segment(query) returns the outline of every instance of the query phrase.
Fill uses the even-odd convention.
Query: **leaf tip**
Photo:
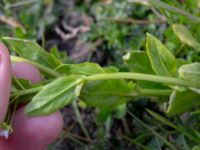
[[[147,38],[151,37],[155,37],[150,33],[146,32],[146,36]]]

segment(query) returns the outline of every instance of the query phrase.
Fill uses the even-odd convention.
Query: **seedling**
[[[184,106],[189,104],[181,103],[180,108],[173,109],[173,107],[179,100],[177,96],[182,93],[187,92],[193,95],[192,100],[200,95],[196,92],[200,86],[199,79],[200,67],[200,62],[178,66],[178,61],[162,43],[152,35],[147,34],[146,48],[146,52],[137,52],[133,51],[131,54],[127,54],[124,59],[131,72],[120,72],[118,68],[112,67],[102,67],[97,64],[88,62],[77,64],[64,64],[52,54],[45,51],[34,42],[6,37],[2,39],[19,55],[17,56],[11,56],[12,62],[27,62],[39,68],[44,77],[45,81],[37,85],[32,85],[29,83],[28,87],[24,90],[18,89],[16,83],[13,84],[16,90],[12,92],[11,103],[16,101],[20,102],[20,97],[35,94],[30,100],[30,103],[26,106],[25,113],[30,116],[47,115],[52,113],[68,105],[73,101],[76,101],[78,98],[89,106],[93,106],[97,107],[101,110],[113,110],[119,105],[127,102],[133,97],[142,95],[169,96],[172,94],[167,113],[171,115],[183,112],[187,110]],[[143,88],[145,84],[149,84],[149,88]],[[144,66],[143,61],[151,63]],[[28,84],[23,81],[17,80],[23,84]],[[134,61],[137,57],[138,61]]]
[[[120,105],[125,104],[136,97],[143,96],[156,96],[160,97],[165,96],[169,97],[168,107],[166,113],[170,116],[183,113],[189,110],[197,112],[200,110],[196,109],[193,109],[196,104],[198,104],[200,83],[200,63],[197,62],[193,63],[184,62],[184,60],[177,59],[160,41],[151,34],[147,34],[146,45],[146,52],[142,51],[134,51],[125,55],[123,58],[130,72],[121,72],[117,67],[102,67],[97,64],[89,62],[85,62],[80,64],[64,64],[52,54],[45,51],[35,43],[30,41],[7,37],[2,38],[12,50],[16,52],[17,56],[11,56],[12,62],[27,62],[39,68],[43,76],[44,81],[38,84],[34,85],[27,81],[13,78],[13,90],[11,96],[10,104],[18,104],[24,101],[24,99],[29,99],[30,101],[24,110],[27,116],[37,116],[48,115],[64,107],[73,103],[75,109],[78,109],[76,105],[78,100],[84,103],[88,107],[97,107],[100,111],[99,119],[104,122],[113,110],[117,109]],[[87,137],[88,135],[83,126],[82,127]]]

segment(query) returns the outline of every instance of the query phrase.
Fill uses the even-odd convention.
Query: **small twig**
[[[37,0],[28,0],[30,1],[24,1],[15,3],[8,5],[11,7],[9,8],[19,7],[25,5],[31,4],[37,2]]]
[[[69,133],[74,127],[75,126],[75,122],[73,122],[68,128],[64,128],[63,130],[65,133]]]
[[[78,139],[83,141],[86,142],[90,143],[94,143],[96,142],[88,138],[84,137],[81,136],[73,133],[71,133],[71,135]]]
[[[2,22],[11,26],[15,28],[20,28],[24,31],[22,32],[25,32],[25,28],[23,27],[21,23],[20,23],[16,20],[13,18],[4,16],[3,14],[0,14],[0,22]]]
[[[68,25],[63,21],[62,20],[62,24],[65,30],[66,30],[73,33],[78,31],[77,30],[77,29],[74,28]]]
[[[167,18],[161,14],[153,7],[151,7],[151,9],[156,16],[162,20],[166,20],[167,22]]]
[[[17,108],[18,102],[15,102],[14,107],[14,111],[13,109],[12,115],[9,121],[11,122],[9,122],[12,126],[13,121]]]
[[[151,7],[150,2],[149,4],[148,0],[127,0],[128,2],[133,3],[139,3],[143,5],[149,6],[151,9],[155,14],[156,15],[162,20],[163,20],[167,21],[166,17],[162,15],[153,7]]]
[[[75,123],[74,121],[71,125],[70,124],[68,128],[64,128],[59,138],[58,139],[58,144],[62,143],[66,138],[71,130],[74,128],[75,124]]]
[[[125,135],[121,135],[124,139],[128,141],[132,144],[136,145],[144,150],[149,150],[147,147],[136,141],[132,139]]]
[[[75,142],[76,143],[82,145],[80,146],[85,146],[85,144],[81,141],[78,139],[74,137],[69,133],[66,135],[66,139],[67,138]]]
[[[142,25],[155,24],[161,24],[166,23],[166,20],[162,19],[158,20],[142,20],[128,19],[119,18],[115,18],[107,17],[109,18],[104,18],[104,20],[106,20],[120,23],[131,24],[138,24]]]
[[[77,60],[81,58],[81,57],[86,55],[90,52],[94,52],[96,47],[97,47],[102,44],[103,40],[101,39],[97,39],[95,42],[88,46],[88,48],[86,48],[82,49],[79,53],[75,53],[69,57],[72,59],[76,59]]]
[[[94,51],[93,46],[89,45],[88,46],[85,44],[87,46],[82,46],[84,48],[80,48],[82,49],[77,53],[75,51],[75,53],[70,55],[69,58],[73,60],[78,60],[82,58],[83,58],[83,57],[88,55],[88,53],[90,53]],[[79,47],[80,47],[80,46],[76,46]]]
[[[68,41],[70,39],[77,37],[79,33],[84,33],[89,31],[90,29],[90,27],[86,26],[80,26],[75,28],[68,25],[64,22],[62,22],[62,25],[65,30],[71,33],[67,34],[63,32],[65,31],[63,31],[57,26],[55,27],[55,31],[63,40]]]
[[[184,43],[183,42],[177,50],[176,49],[175,55],[176,55],[187,45]]]

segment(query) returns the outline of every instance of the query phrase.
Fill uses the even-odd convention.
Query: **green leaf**
[[[176,58],[177,68],[179,68],[183,65],[189,64],[188,63],[186,60],[178,58],[177,60]]]
[[[123,56],[123,59],[130,70],[131,71],[140,73],[155,74],[151,66],[150,61],[146,53],[147,52],[138,51],[134,51],[130,53],[127,53],[127,54]]]
[[[198,93],[199,95],[200,93],[200,88],[188,88],[194,92]]]
[[[147,34],[147,38],[146,47],[147,53],[151,63],[151,65],[155,73],[159,75],[168,76],[175,76],[176,74],[177,69],[176,68],[176,60],[175,58],[165,46],[156,38],[152,35],[151,34]]]
[[[105,80],[101,81],[89,81],[85,83],[81,92],[80,98],[89,106],[99,107],[101,110],[105,108],[109,108],[110,110],[114,109],[118,106],[125,103],[129,100],[129,96],[137,96],[136,88],[134,84],[130,82],[131,83],[126,83],[125,81],[121,80]]]
[[[57,47],[55,46],[50,49],[50,53],[56,57],[58,59],[60,59],[60,53]]]
[[[200,63],[198,62],[194,62],[196,63],[188,64],[184,65],[180,67],[178,71],[179,75],[179,77],[190,81],[195,83],[199,83],[200,81]]]
[[[123,59],[128,68],[131,72],[143,73],[148,74],[155,74],[151,66],[151,64],[147,54],[145,53],[147,52],[137,51],[132,51],[131,53],[127,53],[127,54],[123,56]],[[142,88],[154,88],[152,89],[159,88],[163,88],[163,85],[159,83],[155,83],[146,81],[136,81],[138,85]]]
[[[172,26],[173,30],[176,35],[180,40],[182,42],[187,45],[192,47],[197,50],[200,50],[200,45],[197,40],[193,37],[191,33],[184,25],[178,24],[173,24]]]
[[[104,73],[112,73],[119,72],[119,69],[115,67],[111,66],[107,66],[109,67],[105,67],[102,69],[106,72]]]
[[[190,90],[185,90],[187,91],[181,91],[183,92],[178,91],[174,91],[171,95],[170,97],[169,104],[167,111],[167,114],[171,116],[174,115],[183,113],[190,109],[194,106],[196,106],[200,105],[199,98],[199,94],[194,92]]]
[[[81,80],[80,76],[64,76],[66,77],[61,77],[57,79],[51,83],[45,86],[38,94],[34,96],[31,102],[27,105],[25,109],[25,113],[30,116],[48,115],[62,108],[70,103],[77,95],[77,86],[82,83],[82,78]],[[79,90],[81,89],[79,88],[78,88]]]
[[[9,37],[4,37],[3,40],[7,42],[12,49],[20,56],[26,59],[37,62],[38,63],[54,69],[55,68],[59,65],[61,64],[59,60],[54,57],[53,55],[48,53],[40,47],[37,43],[27,40],[18,39]]]
[[[110,116],[113,110],[108,108],[101,108],[103,109],[99,109],[99,111],[97,115],[97,121],[100,123],[105,123],[106,121]]]
[[[59,49],[55,46],[50,49],[50,54],[51,54],[59,60],[64,63],[67,63],[68,61],[68,57],[66,52],[64,51],[59,51]]]
[[[101,73],[105,73],[103,68],[97,64],[89,62],[83,62],[85,63],[77,64],[65,64],[61,65],[56,68],[56,71],[60,73],[73,74],[85,75],[89,75]]]
[[[127,105],[125,104],[121,104],[123,105],[119,105],[115,110],[115,117],[118,119],[123,119],[125,116],[127,112]]]

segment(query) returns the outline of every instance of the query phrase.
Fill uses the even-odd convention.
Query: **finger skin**
[[[48,116],[34,117],[27,117],[24,113],[24,108],[18,109],[14,117],[13,123],[13,127],[14,131],[11,135],[8,140],[0,140],[0,150],[43,150],[58,137],[60,132],[62,131],[63,125],[63,121],[61,113],[59,112],[54,113]],[[35,67],[30,64],[24,63],[15,63],[13,66],[13,71],[12,69],[13,75],[14,75],[19,78],[26,79],[31,81],[34,83],[38,82],[41,80],[41,76],[39,70]],[[21,70],[21,72],[19,71],[15,71],[17,70]],[[25,72],[29,72],[30,73],[25,73]]]
[[[42,79],[41,75],[38,69],[30,64],[28,63],[20,62],[16,62],[18,63],[14,63],[13,66],[12,70],[13,76],[14,74],[17,78],[22,79],[30,80],[33,83],[37,83],[41,81]]]
[[[24,111],[23,113],[24,109],[23,107],[22,109],[18,110],[15,116],[13,124],[14,131],[13,133],[8,140],[1,141],[0,144],[0,150],[43,150],[58,137],[60,132],[62,129],[63,125],[61,113],[57,112],[49,116],[37,117],[29,117],[25,116]]]
[[[4,121],[7,110],[9,100],[10,96],[11,86],[11,65],[10,58],[8,50],[3,43],[0,43],[0,123]]]

